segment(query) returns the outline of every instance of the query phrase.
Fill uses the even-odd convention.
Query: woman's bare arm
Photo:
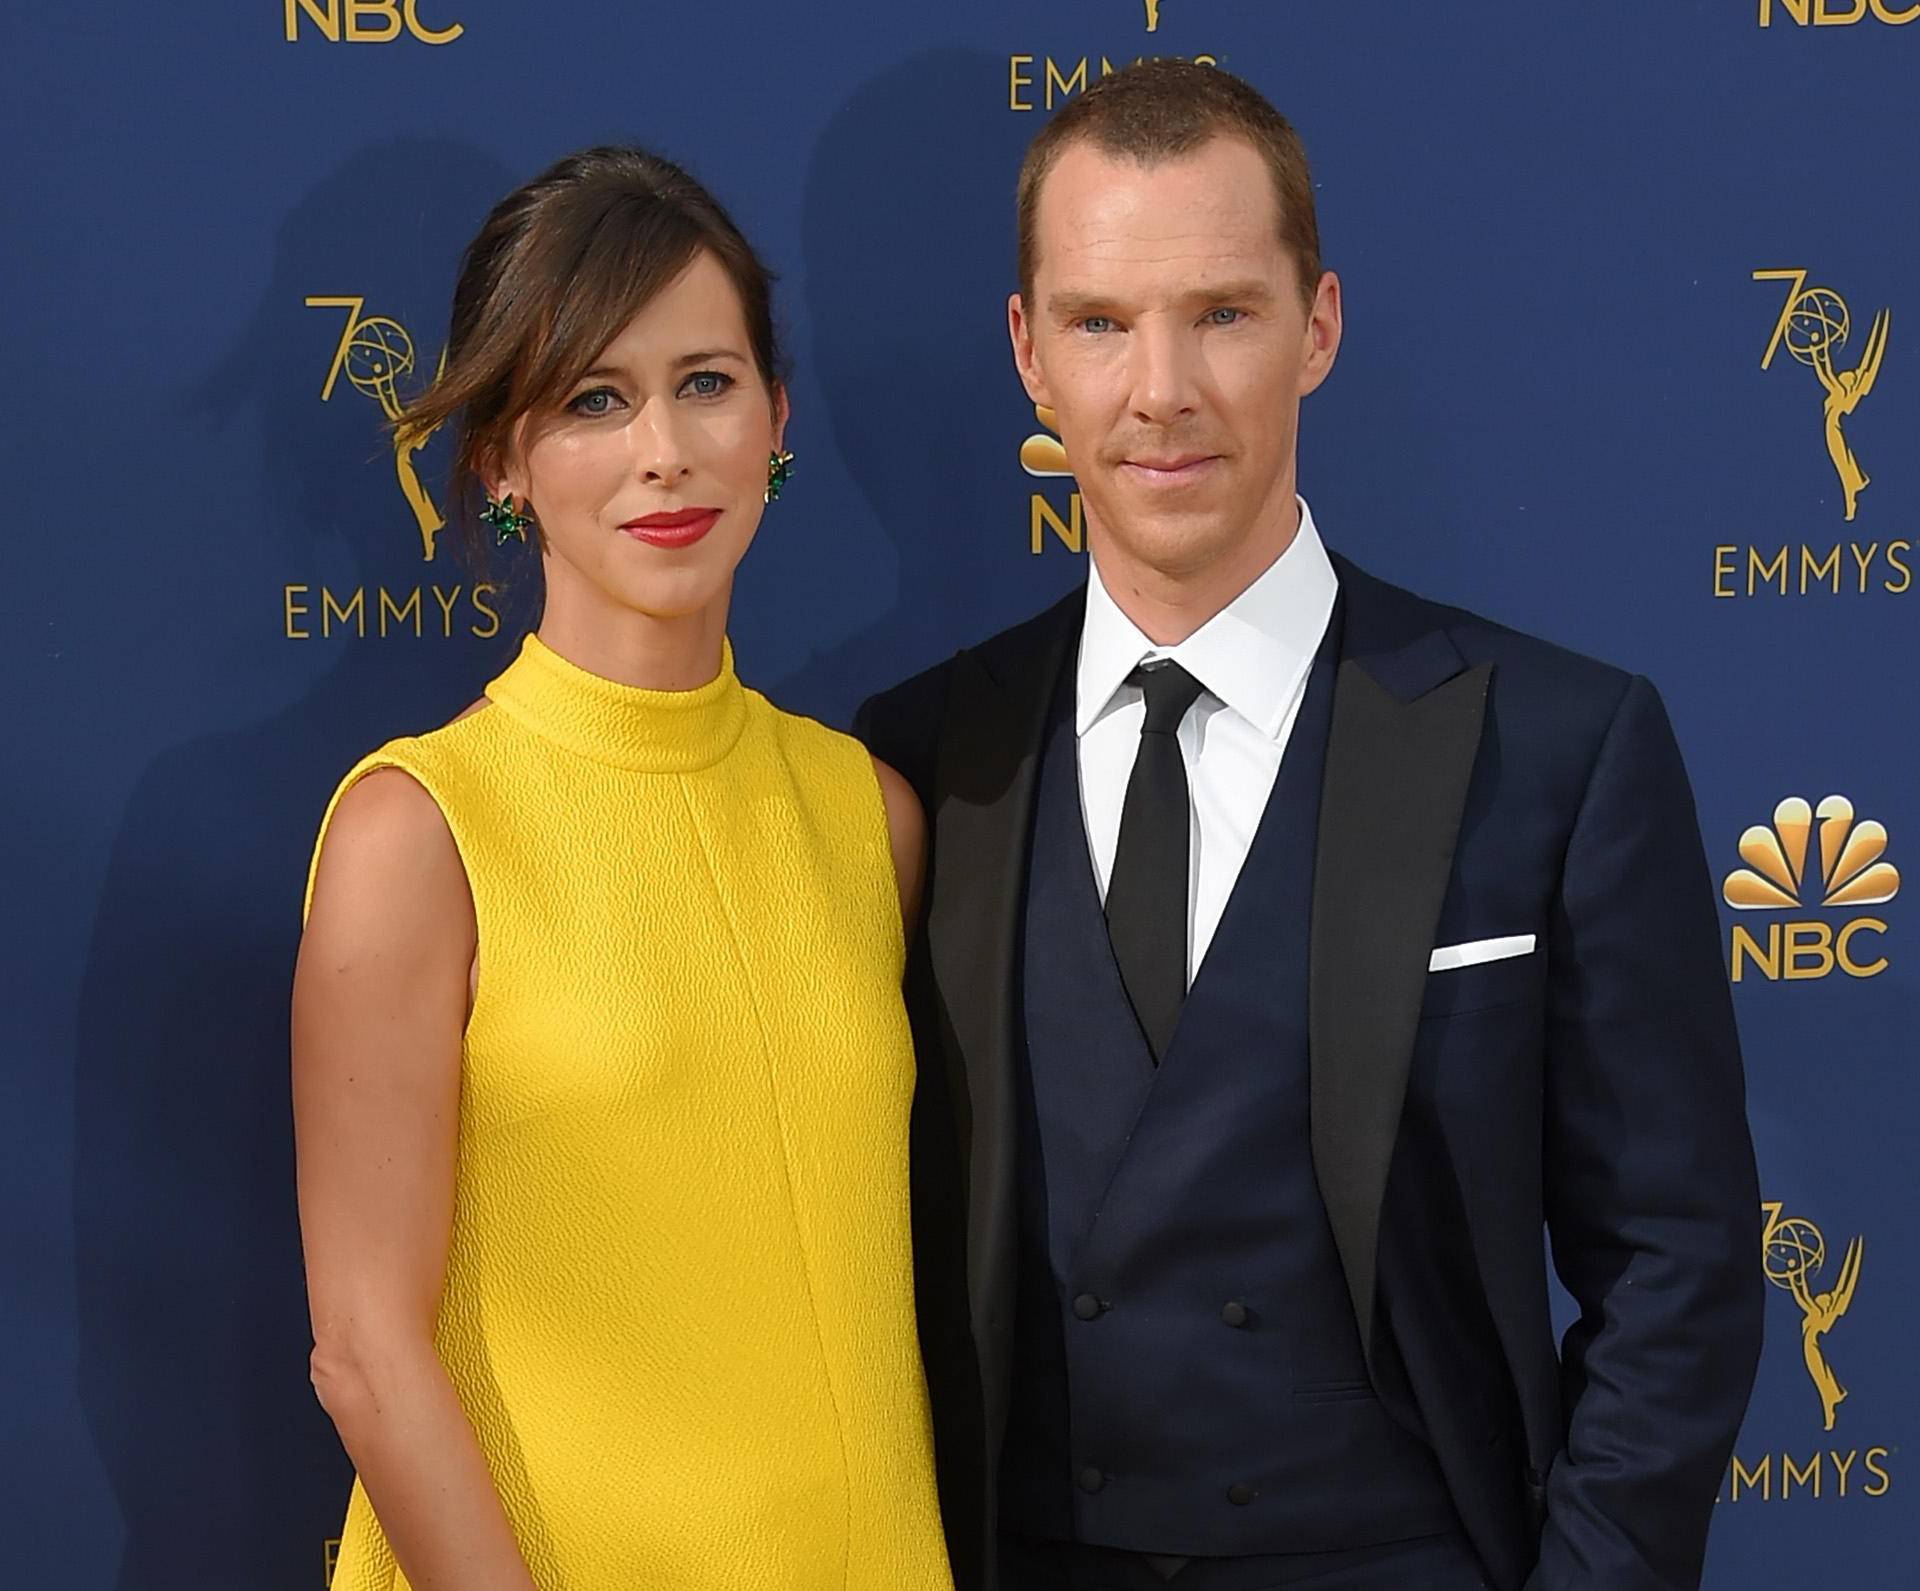
[[[387,768],[370,773],[339,801],[324,845],[294,983],[293,1078],[300,1212],[314,1340],[312,1383],[350,1455],[403,1571],[417,1591],[535,1591],[481,1451],[433,1343],[452,1218],[462,1038],[477,934],[470,892],[454,842],[432,797],[405,773]]]
[[[926,843],[926,820],[917,796],[905,777],[880,759],[872,759],[884,802],[905,930],[910,941],[916,931],[925,871]]]

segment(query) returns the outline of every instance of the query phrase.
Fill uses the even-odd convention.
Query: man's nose
[[[1132,406],[1136,419],[1163,427],[1195,414],[1198,406],[1198,379],[1197,350],[1173,328],[1148,326],[1136,329],[1133,335]]]

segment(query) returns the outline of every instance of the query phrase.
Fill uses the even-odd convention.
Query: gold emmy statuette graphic
[[[1057,433],[1057,418],[1053,409],[1037,404],[1034,413],[1046,432],[1032,434],[1022,442],[1019,452],[1020,462],[1028,474],[1041,478],[1069,477],[1072,472],[1064,447]]]
[[[1145,0],[1146,16],[1146,31],[1150,33],[1156,32],[1159,26],[1160,0]]]
[[[1744,831],[1739,842],[1739,854],[1748,867],[1733,870],[1723,881],[1723,897],[1729,906],[1742,910],[1794,907],[1817,902],[1821,907],[1878,905],[1896,897],[1901,883],[1897,868],[1879,859],[1889,843],[1885,826],[1873,819],[1856,824],[1854,806],[1845,796],[1829,795],[1815,809],[1799,796],[1783,799],[1775,808],[1772,827],[1757,824]],[[1816,889],[1807,888],[1811,843],[1816,822],[1818,830]]]
[[[399,422],[403,411],[397,383],[414,370],[415,354],[411,338],[401,323],[384,316],[363,317],[364,297],[306,297],[307,307],[346,309],[347,319],[321,394],[322,401],[329,401],[343,368],[353,388],[377,402],[390,424]],[[437,426],[420,433],[393,432],[396,477],[402,493],[415,515],[421,537],[424,562],[434,559],[436,536],[446,523],[418,476],[413,459],[436,432]]]
[[[1825,1431],[1834,1430],[1837,1407],[1848,1396],[1825,1357],[1822,1338],[1848,1312],[1857,1286],[1863,1253],[1863,1237],[1856,1236],[1848,1246],[1833,1289],[1814,1293],[1810,1281],[1821,1273],[1827,1257],[1823,1234],[1811,1221],[1796,1217],[1783,1217],[1781,1201],[1762,1201],[1766,1219],[1762,1240],[1764,1272],[1771,1283],[1790,1292],[1802,1313],[1802,1350],[1806,1367],[1822,1402]]]
[[[1754,271],[1753,280],[1786,280],[1792,284],[1761,365],[1767,369],[1783,340],[1793,357],[1813,370],[1825,390],[1824,427],[1826,447],[1845,493],[1845,519],[1855,519],[1858,495],[1871,481],[1843,435],[1842,423],[1873,389],[1885,354],[1890,323],[1890,308],[1883,308],[1874,319],[1860,357],[1854,368],[1835,370],[1832,352],[1848,343],[1852,329],[1849,309],[1844,299],[1830,287],[1805,285],[1808,272],[1803,269]]]

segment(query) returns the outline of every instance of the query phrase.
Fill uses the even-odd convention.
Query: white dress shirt
[[[1124,801],[1144,718],[1143,693],[1126,679],[1143,660],[1171,657],[1204,687],[1176,734],[1187,770],[1191,803],[1187,965],[1189,985],[1204,959],[1270,796],[1305,690],[1313,659],[1325,635],[1337,594],[1337,577],[1303,499],[1299,529],[1288,549],[1227,607],[1184,641],[1170,648],[1152,643],[1115,604],[1093,563],[1077,667],[1075,720],[1082,813],[1102,902],[1111,877]]]

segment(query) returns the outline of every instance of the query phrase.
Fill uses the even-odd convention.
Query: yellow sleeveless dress
[[[478,989],[464,1043],[454,1223],[436,1340],[540,1591],[950,1591],[912,1299],[906,1158],[913,1057],[899,989],[904,951],[884,807],[868,755],[855,741],[777,709],[736,680],[730,647],[719,678],[694,692],[648,692],[590,676],[530,637],[477,713],[424,736],[392,742],[351,770],[340,791],[375,767],[405,769],[443,811],[470,881],[478,928]],[[362,1486],[354,1485],[333,1583],[335,1591],[399,1591],[406,1586]]]

